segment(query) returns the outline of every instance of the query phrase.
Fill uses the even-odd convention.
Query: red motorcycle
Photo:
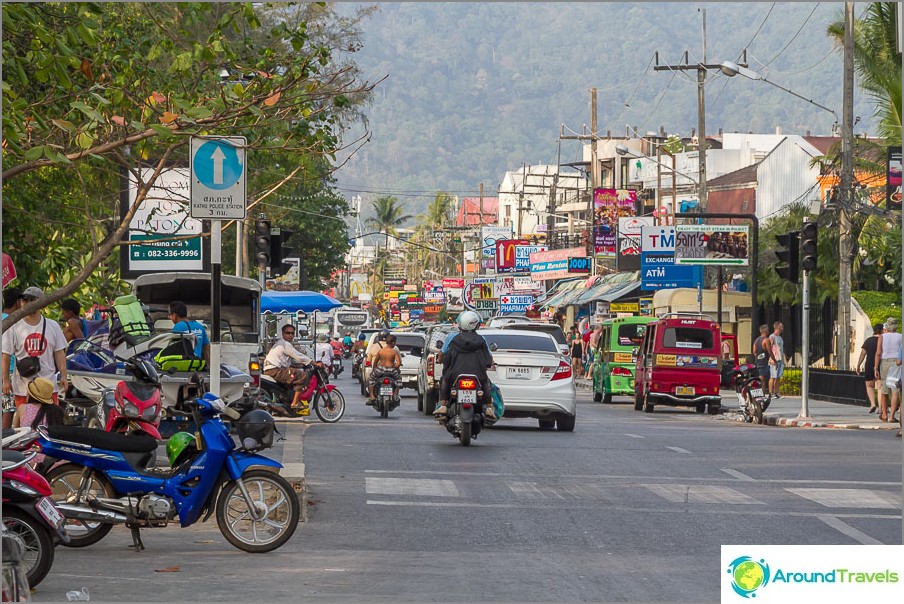
[[[308,366],[303,368],[308,374],[309,379],[306,387],[298,396],[303,405],[299,407],[292,406],[296,393],[292,386],[279,382],[267,375],[261,373],[259,396],[265,407],[275,414],[290,417],[307,416],[312,405],[319,420],[328,423],[336,423],[345,412],[345,398],[334,384],[330,384],[326,368],[320,363],[312,363]]]
[[[101,428],[108,432],[115,432],[125,434],[145,434],[161,441],[159,430],[162,408],[162,401],[159,375],[153,361],[134,358],[126,362],[126,369],[135,377],[133,381],[119,381],[114,389],[104,389],[101,400],[89,413],[88,427]]]
[[[5,447],[20,444],[12,441],[20,440],[23,436],[27,439],[29,430],[4,431],[2,458],[2,520],[5,536],[17,541],[25,553],[23,561],[29,584],[32,588],[42,581],[49,572],[54,560],[54,547],[59,542],[68,543],[69,539],[65,530],[65,518],[50,498],[52,491],[46,479],[27,464],[38,454],[33,451],[25,453]]]

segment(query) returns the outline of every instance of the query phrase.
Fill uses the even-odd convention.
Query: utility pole
[[[483,261],[483,237],[482,233],[484,208],[484,182],[479,182],[479,215],[478,230],[479,252],[477,262],[478,262],[477,273],[479,275],[484,274]]]
[[[525,189],[527,181],[526,180],[527,172],[526,168],[526,164],[522,163],[523,169],[521,192],[520,190],[519,195],[518,210],[517,235],[516,239],[521,237],[522,224],[523,202]]]
[[[721,64],[706,64],[706,38],[705,9],[701,9],[703,16],[703,60],[696,64],[688,64],[688,54],[685,50],[682,63],[675,65],[660,65],[658,50],[655,54],[655,60],[654,71],[697,71],[698,129],[697,135],[698,141],[698,182],[699,200],[698,207],[700,212],[706,212],[707,202],[706,153],[705,114],[705,79],[707,70],[721,70]],[[737,64],[742,67],[747,67],[746,48],[743,52],[743,62]]]
[[[852,227],[849,213],[853,203],[853,87],[854,81],[853,58],[853,33],[854,11],[853,2],[845,2],[845,21],[843,59],[844,76],[843,83],[842,150],[841,197],[839,221],[839,287],[837,320],[836,365],[839,370],[848,371],[850,363],[851,283],[852,248],[851,235]]]

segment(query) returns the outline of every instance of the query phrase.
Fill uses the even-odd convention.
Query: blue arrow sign
[[[236,147],[226,141],[218,140],[209,140],[199,147],[193,158],[192,164],[195,177],[207,188],[215,190],[223,190],[235,186],[243,174],[243,165],[238,155]]]

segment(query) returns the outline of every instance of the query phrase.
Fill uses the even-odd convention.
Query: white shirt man
[[[315,357],[318,362],[322,362],[324,365],[329,366],[332,364],[333,354],[334,356],[333,348],[330,343],[322,340],[325,336],[321,336],[320,340],[315,345]]]

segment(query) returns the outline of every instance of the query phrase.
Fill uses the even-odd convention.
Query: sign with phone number
[[[190,260],[201,260],[201,242],[200,238],[186,240],[174,241],[162,241],[154,243],[131,245],[129,250],[130,260],[154,260],[167,259]],[[132,235],[131,240],[146,240],[150,242],[159,237],[140,236]]]

